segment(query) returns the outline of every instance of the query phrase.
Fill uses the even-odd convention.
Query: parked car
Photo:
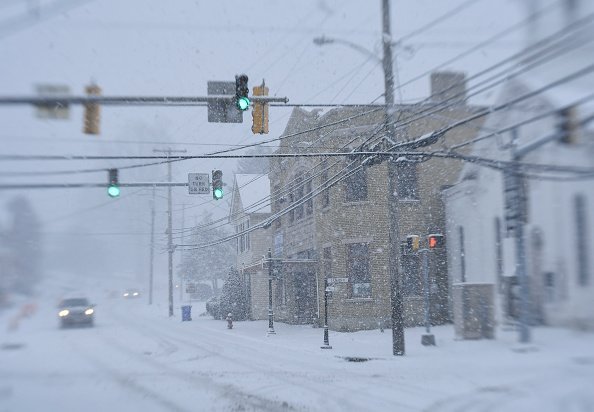
[[[63,299],[58,306],[58,314],[60,321],[60,326],[63,328],[70,326],[88,326],[90,327],[94,325],[94,305],[90,303],[88,299],[83,297],[76,298],[71,298]]]

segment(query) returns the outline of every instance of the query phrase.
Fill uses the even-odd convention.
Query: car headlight
[[[94,309],[90,308],[88,309],[86,309],[84,313],[86,314],[84,315],[90,315],[94,313]]]
[[[128,294],[127,292],[122,295],[125,297],[129,296],[129,292]]]
[[[133,294],[134,296],[138,296],[140,294],[138,292],[134,292]]]
[[[59,312],[59,316],[62,317],[64,317],[68,315],[70,313],[69,310],[62,310]]]

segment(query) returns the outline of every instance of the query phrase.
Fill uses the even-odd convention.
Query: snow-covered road
[[[176,318],[167,318],[165,305],[148,306],[143,299],[131,301],[107,298],[96,303],[96,328],[59,330],[53,300],[38,300],[38,311],[32,316],[22,320],[16,330],[6,331],[14,311],[0,314],[1,328],[0,349],[0,411],[216,411],[238,410],[387,411],[590,411],[594,410],[594,338],[592,334],[547,328],[534,329],[535,344],[527,348],[519,348],[514,331],[498,331],[496,341],[454,341],[452,326],[434,328],[438,347],[424,347],[420,344],[422,328],[406,329],[407,356],[391,356],[391,332],[330,333],[333,350],[321,350],[322,330],[306,326],[290,326],[276,322],[277,336],[266,336],[267,321],[236,322],[233,330],[226,329],[226,323],[201,315],[203,304],[193,305],[193,322],[180,322],[177,309]],[[349,362],[348,357],[367,358],[366,362]]]

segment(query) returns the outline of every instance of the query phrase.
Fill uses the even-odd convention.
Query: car
[[[140,291],[136,289],[128,289],[123,292],[123,297],[126,298],[136,298],[140,297]]]
[[[76,297],[74,298],[67,298],[62,300],[58,306],[59,311],[58,314],[61,327],[64,328],[71,326],[93,326],[94,324],[95,305],[91,304],[87,298],[83,297]]]

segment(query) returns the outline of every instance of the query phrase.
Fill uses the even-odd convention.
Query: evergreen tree
[[[226,279],[228,267],[236,261],[236,252],[233,241],[224,243],[204,248],[184,251],[183,259],[178,268],[184,279],[195,282],[210,282],[215,295],[218,295],[218,279]],[[219,227],[217,223],[213,223],[212,214],[205,212],[199,224],[191,230],[191,234],[187,236],[185,242],[188,243],[201,245],[215,242],[228,235],[228,232]]]
[[[18,196],[11,200],[8,205],[8,210],[11,216],[11,223],[4,237],[5,244],[5,248],[8,252],[12,265],[13,279],[9,287],[17,292],[30,294],[41,275],[41,248],[40,223],[28,199],[22,196]]]
[[[229,312],[232,314],[234,320],[245,320],[249,318],[249,306],[245,282],[241,278],[240,273],[235,268],[231,268],[222,289],[220,304],[221,304],[221,315],[224,320]]]

